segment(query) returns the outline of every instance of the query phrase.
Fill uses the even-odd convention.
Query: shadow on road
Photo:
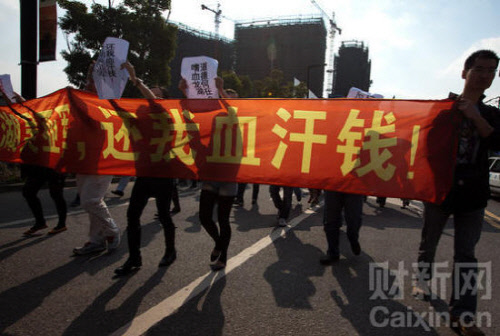
[[[301,240],[296,236],[293,230],[289,230],[284,237],[275,240],[274,244],[278,257],[278,261],[268,266],[264,273],[264,278],[271,285],[275,300],[279,307],[298,309],[313,309],[308,299],[315,294],[316,289],[309,277],[321,277],[324,273],[324,268],[318,266],[318,264],[310,261],[313,260],[318,260],[322,253],[320,249],[310,244],[303,244]]]
[[[202,288],[206,287],[202,292],[181,306],[178,311],[164,319],[148,330],[145,335],[150,336],[164,336],[209,335],[213,336],[222,335],[225,319],[221,302],[222,293],[226,285],[226,276],[217,277],[217,273],[213,272],[198,286]],[[207,282],[217,281],[210,286],[207,286]],[[200,288],[192,290],[196,293]]]

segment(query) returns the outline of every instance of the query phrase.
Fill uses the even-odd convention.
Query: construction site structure
[[[183,57],[204,56],[212,57],[218,61],[218,67],[219,71],[229,71],[234,69],[234,63],[235,59],[234,50],[234,41],[208,32],[194,29],[181,23],[170,21],[170,24],[176,25],[178,29],[177,36],[177,46],[175,55],[173,59],[170,63],[171,73],[171,84],[169,88],[169,92],[173,98],[183,98],[183,93],[178,88],[178,84],[181,78],[180,72]]]
[[[253,81],[268,77],[273,69],[282,70],[285,81],[291,81],[295,78],[306,83],[311,91],[318,97],[322,97],[325,66],[325,59],[327,32],[322,16],[318,15],[310,15],[306,17],[299,16],[262,19],[246,21],[237,21],[235,25],[235,45],[236,65],[235,70],[238,75],[248,75]]]
[[[371,81],[370,77],[371,71],[371,61],[369,58],[369,51],[362,41],[351,40],[353,41],[343,41],[335,58],[335,66],[333,80],[333,94],[329,97],[346,97],[351,87],[355,87],[364,91],[369,92]]]
[[[326,91],[326,96],[328,96],[332,93],[333,83],[334,59],[334,46],[335,38],[337,31],[340,36],[342,32],[341,28],[337,26],[335,18],[335,11],[330,15],[324,10],[316,0],[311,0],[311,3],[321,12],[329,27],[327,50],[326,63],[325,73],[327,78],[326,83],[327,84]]]

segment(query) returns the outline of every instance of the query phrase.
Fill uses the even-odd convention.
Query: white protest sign
[[[377,94],[372,94],[368,92],[366,92],[354,87],[352,87],[349,91],[347,98],[355,98],[364,99],[371,98],[380,99],[384,98],[383,95]]]
[[[2,90],[7,96],[11,101],[12,103],[16,103],[16,99],[12,86],[11,81],[10,74],[2,74],[4,75],[0,75],[0,86]]]
[[[100,99],[117,99],[121,98],[127,82],[129,75],[126,69],[120,69],[120,67],[127,59],[128,50],[129,46],[129,42],[125,40],[111,37],[107,37],[102,48],[93,70],[93,77],[97,92]]]
[[[219,98],[219,94],[215,83],[215,79],[217,76],[218,61],[212,58],[205,56],[198,56],[196,57],[187,57],[183,58],[181,66],[181,76],[187,81],[187,87],[186,94],[187,98]]]

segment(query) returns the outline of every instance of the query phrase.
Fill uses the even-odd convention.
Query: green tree
[[[67,11],[59,22],[61,28],[68,36],[68,50],[62,51],[62,56],[68,63],[64,70],[70,83],[82,89],[85,85],[87,70],[89,65],[98,55],[106,37],[115,37],[127,40],[130,44],[128,58],[135,68],[138,76],[151,86],[163,86],[168,87],[170,83],[170,69],[169,64],[175,53],[177,27],[167,24],[162,16],[163,12],[170,9],[171,0],[125,0],[115,7],[111,5],[105,6],[95,3],[88,7],[79,1],[65,0],[58,0],[59,6]],[[137,90],[129,84],[124,92],[124,96],[133,97],[140,96]]]
[[[273,69],[269,76],[268,76],[262,80],[258,80],[254,81],[253,85],[254,89],[254,97],[265,98],[304,98],[307,94],[307,89],[306,84],[301,82],[298,86],[294,86],[293,82],[285,82],[283,72],[278,69]]]

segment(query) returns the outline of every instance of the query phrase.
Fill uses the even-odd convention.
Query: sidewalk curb
[[[22,187],[23,189],[24,184],[23,182],[19,182],[17,183],[0,183],[0,193],[12,192],[16,192],[17,191],[22,192]],[[65,188],[72,188],[76,187],[76,178],[72,177],[73,178],[66,178],[65,183]],[[113,177],[112,183],[116,183],[119,181],[120,177]],[[47,183],[44,183],[44,184],[41,189],[47,189],[48,187]]]

